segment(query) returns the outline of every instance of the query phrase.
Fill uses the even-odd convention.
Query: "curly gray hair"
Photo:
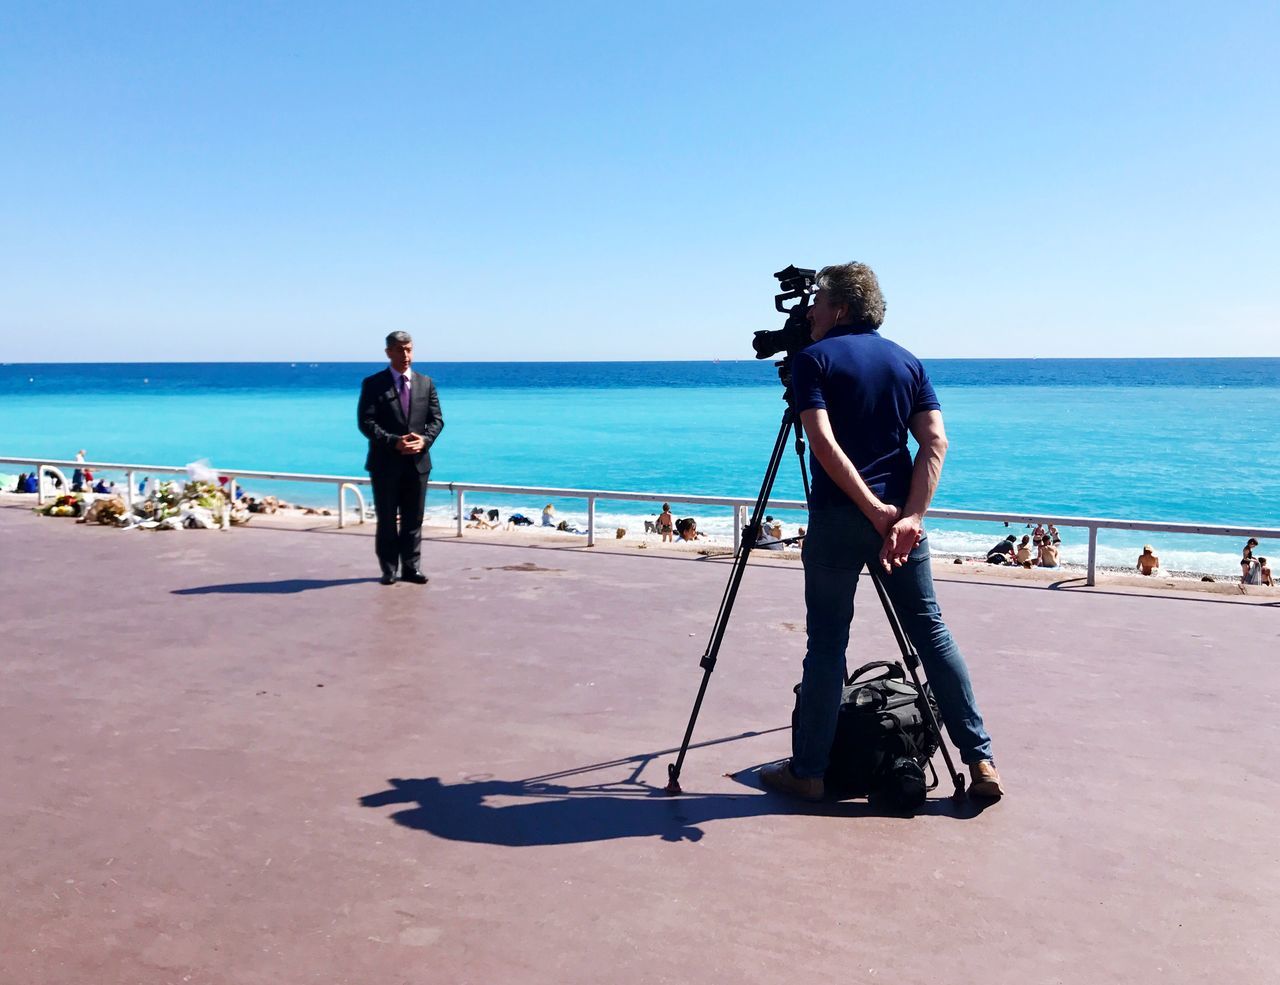
[[[816,278],[816,286],[825,291],[833,302],[847,306],[853,321],[878,328],[883,324],[886,305],[876,276],[870,267],[863,263],[851,262],[844,264],[826,266],[819,271]]]
[[[387,335],[385,340],[387,349],[393,346],[402,346],[412,343],[412,338],[409,333],[402,331],[394,331]]]

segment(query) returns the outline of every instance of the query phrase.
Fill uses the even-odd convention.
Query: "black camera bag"
[[[940,745],[940,737],[932,724],[937,718],[937,705],[927,682],[922,693],[908,677],[900,663],[879,660],[865,665],[850,675],[844,687],[829,764],[824,779],[828,793],[838,796],[882,796],[901,809],[914,809],[924,802],[926,791],[937,783],[926,783],[925,768]],[[935,714],[926,716],[923,704],[927,700]],[[877,676],[863,677],[875,669],[881,671]],[[795,686],[798,705],[800,685]],[[796,714],[793,710],[793,730],[796,725]]]

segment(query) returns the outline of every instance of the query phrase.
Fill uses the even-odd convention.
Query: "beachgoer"
[[[675,531],[680,541],[685,542],[693,541],[707,535],[698,533],[696,521],[693,517],[686,517],[675,522]]]
[[[1046,534],[1041,540],[1037,562],[1038,566],[1046,568],[1055,568],[1059,566],[1059,548]]]
[[[772,538],[780,540],[782,537],[782,524],[774,519],[772,516],[765,516],[765,530]]]
[[[657,527],[660,534],[662,542],[671,542],[673,538],[674,519],[672,515],[669,503],[662,503],[662,511],[657,518]]]
[[[513,526],[526,526],[533,525],[534,521],[520,513],[514,513],[509,516],[505,527],[509,529]]]
[[[1033,531],[1033,538],[1037,541],[1044,535],[1045,531],[1043,524],[1037,521]]]
[[[1032,560],[1032,549],[1030,545],[1030,538],[1024,534],[1016,550],[1016,563],[1025,567],[1030,567]]]
[[[1274,582],[1271,570],[1265,557],[1259,557],[1257,560],[1259,568],[1260,580],[1260,584],[1270,587],[1274,587]]]
[[[1240,563],[1241,567],[1241,584],[1262,584],[1261,570],[1257,560],[1253,556],[1253,550],[1260,543],[1254,538],[1250,538],[1243,549]]]
[[[1053,544],[1057,545],[1061,543],[1061,539],[1058,530],[1054,524],[1050,523],[1048,526],[1048,534]]]
[[[93,487],[92,491],[97,494],[105,494],[109,492],[109,490],[105,480],[99,480]]]
[[[555,528],[558,523],[555,516],[555,509],[553,504],[546,504],[543,509],[541,517],[541,526],[546,527]]]
[[[492,529],[496,528],[497,524],[488,520],[485,515],[484,509],[480,507],[474,507],[471,511],[466,525],[468,528],[485,529]]]
[[[23,491],[27,493],[37,493],[39,480],[36,473],[32,473],[27,475]]]
[[[1014,560],[1016,536],[1010,535],[989,550],[986,556],[986,563],[999,565],[1012,564]]]
[[[390,363],[389,367],[363,380],[358,406],[358,427],[369,443],[365,467],[370,475],[377,519],[375,547],[384,585],[394,585],[398,577],[411,583],[426,584],[429,578],[420,568],[421,531],[431,464],[430,449],[445,425],[433,380],[413,370],[413,340],[407,332],[397,331],[387,335],[385,353]]]
[[[924,666],[949,735],[971,772],[971,795],[998,798],[1003,790],[963,658],[941,616],[932,580],[929,546],[922,522],[940,477],[947,444],[940,406],[923,365],[912,353],[879,335],[885,304],[873,271],[865,265],[854,263],[821,269],[808,315],[813,344],[792,357],[792,393],[811,452],[809,526],[804,551],[807,648],[796,706],[791,759],[759,771],[762,781],[772,788],[810,800],[822,799],[844,678],[847,647],[859,574],[866,565],[881,564],[885,588]],[[909,433],[920,446],[914,464],[907,440]]]
[[[1153,548],[1149,545],[1145,545],[1142,554],[1138,559],[1136,567],[1143,575],[1151,576],[1158,570],[1160,562],[1158,556],[1154,555]]]
[[[26,487],[27,473],[24,472],[19,475],[16,481],[13,492],[18,493],[26,493]]]

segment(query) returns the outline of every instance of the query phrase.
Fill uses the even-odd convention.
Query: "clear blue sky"
[[[878,269],[890,309],[885,331],[923,356],[1280,355],[1280,3],[766,5],[762,3],[199,4],[163,2],[0,5],[0,360],[377,359],[387,330],[411,330],[424,359],[746,358],[753,329],[774,327],[771,272],[784,266],[862,260]]]

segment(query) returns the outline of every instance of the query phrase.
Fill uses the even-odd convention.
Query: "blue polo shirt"
[[[914,460],[907,445],[909,419],[919,412],[940,409],[940,404],[921,362],[905,349],[866,326],[837,326],[825,337],[795,355],[792,362],[792,394],[797,413],[825,407],[838,445],[852,462],[872,492],[883,501],[902,507],[908,495]],[[811,454],[811,508],[851,503]]]

